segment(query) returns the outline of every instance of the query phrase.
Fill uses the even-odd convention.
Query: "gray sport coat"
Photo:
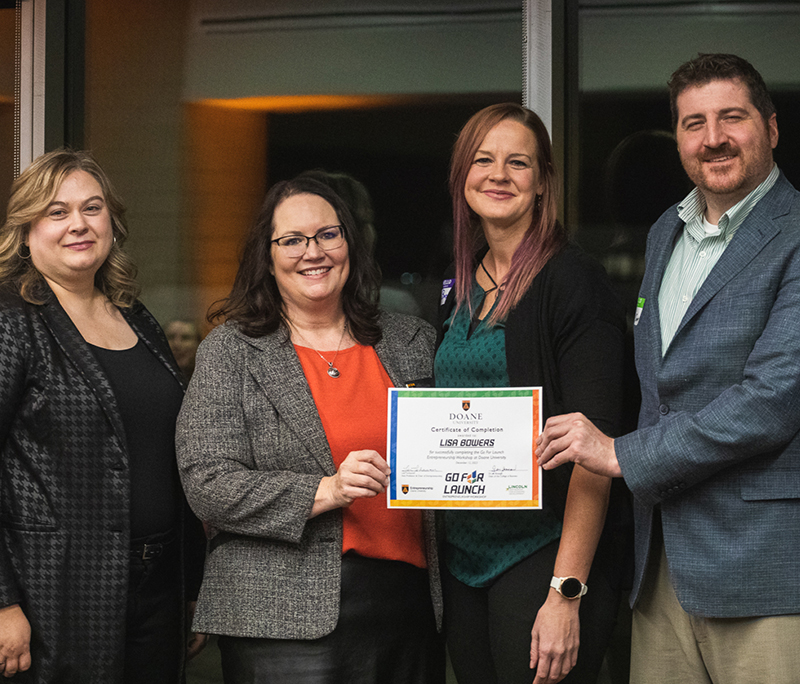
[[[678,598],[687,613],[711,617],[741,617],[800,613],[800,473],[800,203],[800,195],[782,174],[772,189],[752,210],[699,290],[662,359],[658,293],[675,240],[684,226],[674,206],[657,221],[648,237],[646,271],[639,296],[645,300],[635,332],[636,364],[643,392],[638,430],[616,440],[615,449],[626,482],[634,495],[636,526],[636,571],[632,601],[638,597],[651,546],[654,507],[660,506],[670,575]]]
[[[211,539],[194,624],[196,631],[245,637],[315,639],[330,633],[338,622],[342,544],[341,510],[334,510],[308,520],[320,479],[336,472],[326,437],[303,371],[285,328],[264,337],[250,338],[230,324],[214,329],[199,347],[196,369],[178,420],[177,447],[180,472],[189,503],[198,516],[218,531]],[[417,318],[385,313],[381,317],[383,340],[374,347],[393,384],[400,386],[409,381],[431,376],[435,333],[431,326]],[[431,592],[438,624],[441,620],[441,591],[432,513],[425,512],[425,528]]]

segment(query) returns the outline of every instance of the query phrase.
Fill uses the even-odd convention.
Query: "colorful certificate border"
[[[541,387],[527,387],[523,388],[493,389],[464,389],[390,388],[388,406],[389,415],[387,441],[388,460],[391,470],[389,491],[387,493],[387,508],[454,509],[462,508],[503,509],[541,509],[542,492],[541,487],[541,469],[538,465],[535,455],[535,442],[541,432],[542,419],[541,408]],[[449,500],[435,499],[427,500],[397,499],[397,431],[398,399],[411,397],[453,399],[468,399],[486,397],[532,397],[532,419],[533,423],[531,453],[531,491],[535,493],[534,498],[525,500]]]

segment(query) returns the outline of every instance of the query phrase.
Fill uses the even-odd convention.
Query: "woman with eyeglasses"
[[[273,186],[247,239],[232,292],[209,317],[225,320],[201,343],[194,375],[178,421],[177,440],[180,470],[187,497],[198,516],[209,524],[212,535],[194,628],[218,635],[226,684],[260,681],[310,684],[443,682],[443,651],[436,631],[441,619],[440,584],[431,515],[416,511],[387,510],[385,494],[389,471],[385,458],[387,389],[432,375],[434,328],[416,318],[379,312],[375,299],[379,275],[366,234],[331,188],[311,178],[301,177]]]
[[[497,104],[477,112],[464,126],[453,148],[450,179],[454,218],[455,268],[445,281],[440,310],[441,341],[435,358],[436,387],[542,387],[542,417],[575,411],[588,411],[594,423],[610,434],[618,432],[622,415],[622,387],[624,315],[603,268],[569,241],[568,234],[557,218],[557,182],[548,132],[538,115],[516,103]],[[530,511],[453,510],[443,513],[445,628],[448,649],[459,684],[552,684],[559,681],[590,684],[596,680],[617,612],[619,597],[617,576],[624,564],[610,552],[611,534],[601,542],[612,482],[578,467],[554,477],[551,470],[543,474],[542,510]]]

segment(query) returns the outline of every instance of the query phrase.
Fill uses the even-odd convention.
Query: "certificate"
[[[541,471],[535,457],[535,441],[540,433],[541,419],[540,387],[501,389],[423,389],[389,388],[387,452],[391,473],[387,502],[388,508],[421,508],[444,509],[470,508],[491,509],[541,509]]]

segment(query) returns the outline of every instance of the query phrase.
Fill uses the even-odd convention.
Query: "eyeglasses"
[[[303,256],[306,251],[311,240],[314,240],[320,249],[324,251],[332,251],[344,245],[345,241],[342,226],[337,225],[324,228],[319,231],[313,236],[298,235],[294,234],[285,236],[271,240],[271,243],[275,243],[289,257],[294,258]]]

